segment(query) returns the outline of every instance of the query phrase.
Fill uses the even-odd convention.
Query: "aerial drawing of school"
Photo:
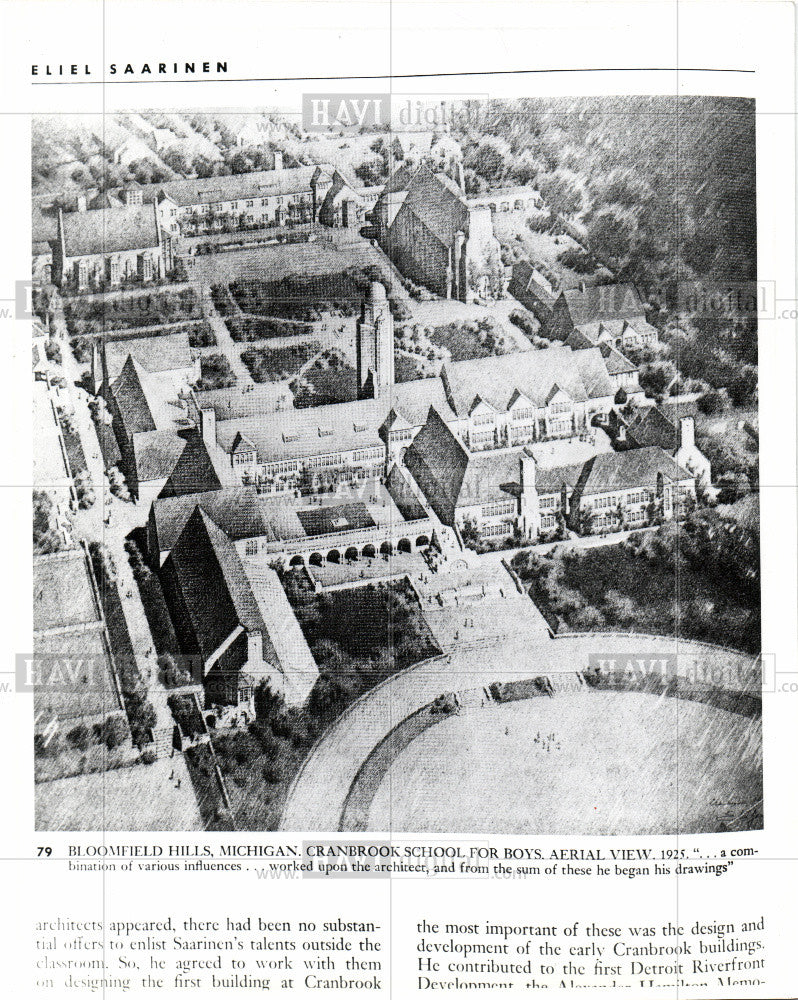
[[[438,125],[406,130],[343,127],[312,133],[278,111],[133,112],[103,118],[34,118],[32,125],[34,732],[37,829],[342,830],[528,833],[678,833],[753,829],[762,827],[757,318],[737,295],[719,299],[718,288],[756,284],[754,103],[730,98],[640,98],[462,102]]]

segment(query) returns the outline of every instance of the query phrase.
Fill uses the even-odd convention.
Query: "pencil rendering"
[[[304,119],[278,110],[141,112],[32,119],[34,653],[21,659],[33,693],[36,827],[42,830],[286,830],[527,834],[678,834],[763,828],[755,110],[750,99],[666,96],[430,101],[422,123]]]

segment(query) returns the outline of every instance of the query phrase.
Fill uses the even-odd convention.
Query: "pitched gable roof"
[[[222,489],[222,483],[204,441],[198,432],[192,431],[185,435],[185,445],[158,498],[172,497],[202,493]]]
[[[661,447],[644,447],[621,452],[600,453],[585,464],[582,493],[587,495],[654,485],[660,473],[668,480],[679,481],[694,479],[692,475],[679,466]]]
[[[539,408],[545,406],[555,384],[577,402],[583,402],[588,399],[614,395],[614,389],[599,351],[595,348],[574,351],[563,345],[555,345],[550,348],[455,362],[444,366],[442,376],[447,387],[450,405],[457,414],[464,416],[469,413],[477,395],[500,411],[506,411],[513,401],[516,392],[520,392]]]
[[[677,428],[656,405],[637,412],[628,425],[628,436],[632,443],[642,447],[656,446],[672,453],[678,448],[678,437]]]
[[[241,486],[200,493],[160,497],[154,501],[150,515],[150,524],[154,527],[159,551],[167,551],[173,548],[195,508],[200,506],[231,540],[259,537],[266,535],[266,526],[262,510],[262,504],[256,489],[250,486]]]
[[[65,253],[67,257],[111,253],[130,250],[155,248],[159,246],[159,232],[155,208],[151,205],[136,206],[73,212],[62,214],[62,221]]]
[[[241,560],[232,542],[198,505],[187,522],[163,569],[178,590],[196,649],[206,662],[240,625],[245,631],[264,632],[266,627]]]
[[[113,397],[128,436],[138,433],[156,430],[156,425],[142,383],[142,371],[140,365],[129,355],[112,387]]]
[[[218,176],[207,178],[192,178],[142,185],[145,202],[154,201],[164,194],[181,207],[299,193],[311,190],[311,184],[331,179],[333,168],[329,165],[323,164],[276,170],[255,171],[247,173]]]
[[[469,209],[458,188],[447,178],[432,173],[426,165],[422,165],[413,175],[408,186],[408,193],[400,212],[410,212],[445,246],[451,246],[457,232],[467,230]]]
[[[577,288],[565,290],[561,293],[567,305],[571,321],[576,326],[602,320],[637,317],[645,315],[643,305],[635,287],[629,283],[622,284],[591,286],[582,290]]]
[[[192,355],[187,331],[180,331],[165,335],[128,338],[115,340],[102,338],[108,380],[113,380],[120,373],[128,356],[132,356],[147,373],[173,371],[192,367]]]
[[[638,366],[634,364],[622,354],[610,345],[606,343],[601,343],[598,348],[604,361],[607,372],[610,376],[621,374],[632,374],[639,370]]]
[[[170,430],[154,430],[133,435],[133,454],[137,478],[140,484],[164,479],[170,475],[185,446],[185,440]]]
[[[250,439],[240,432],[238,432],[232,443],[231,449],[231,453],[256,451],[255,446]]]
[[[430,407],[427,421],[416,436],[405,454],[405,464],[432,508],[443,523],[453,525],[454,512],[468,467],[469,457],[467,450],[451,431],[435,408]]]

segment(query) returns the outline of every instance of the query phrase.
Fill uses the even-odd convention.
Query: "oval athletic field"
[[[581,834],[705,832],[759,828],[762,823],[761,735],[761,685],[759,665],[750,655],[691,642],[651,636],[582,634],[522,643],[515,641],[461,649],[394,675],[350,706],[315,745],[290,789],[281,824],[283,830],[458,832]],[[448,710],[432,706],[441,695],[448,695]]]

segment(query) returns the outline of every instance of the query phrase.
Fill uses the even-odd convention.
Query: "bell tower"
[[[389,392],[394,383],[394,352],[393,319],[385,288],[380,282],[374,281],[370,286],[362,306],[361,315],[356,324],[356,364],[359,399],[380,398]]]

